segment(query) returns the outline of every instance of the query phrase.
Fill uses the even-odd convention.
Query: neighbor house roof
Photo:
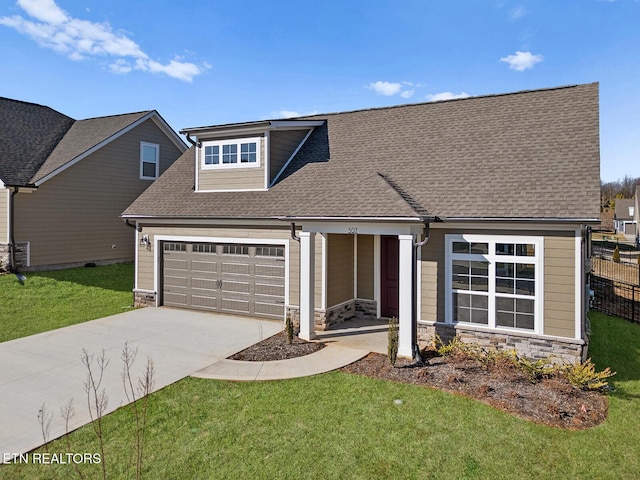
[[[155,110],[80,120],[75,120],[47,107],[15,100],[0,98],[0,180],[6,184],[19,186],[39,184],[81,159],[96,149],[116,138],[143,121],[152,118],[165,132],[180,149],[185,150],[185,145]]]
[[[194,193],[194,148],[188,151],[123,213],[129,217],[237,218],[290,217],[437,217],[453,219],[533,219],[597,220],[599,216],[599,136],[598,83],[513,93],[311,116],[303,120],[324,120],[324,124],[316,128],[277,181],[268,191]]]
[[[0,180],[6,184],[13,185],[22,185],[27,184],[35,173],[74,123],[75,120],[48,107],[6,98],[0,98]]]
[[[635,203],[635,199],[629,199],[619,198],[615,200],[615,218],[619,220],[633,220],[633,215],[630,214],[630,211],[633,210]]]

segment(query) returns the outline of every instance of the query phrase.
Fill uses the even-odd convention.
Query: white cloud
[[[430,94],[426,96],[426,100],[431,102],[434,101],[438,101],[455,99],[466,98],[471,96],[465,92],[461,92],[457,94],[448,91],[446,92],[442,92],[434,94]]]
[[[504,62],[509,64],[509,68],[518,71],[522,71],[533,68],[533,66],[543,60],[543,56],[537,54],[535,55],[530,52],[524,52],[516,51],[515,55],[509,55],[500,59],[500,62]]]
[[[410,87],[419,87],[422,85],[404,81],[400,83],[396,82],[377,81],[370,84],[366,87],[380,95],[389,96],[399,95],[403,98],[408,99],[414,94],[414,89],[405,88],[405,86]]]
[[[513,21],[518,20],[523,17],[528,13],[524,7],[520,6],[514,8],[509,11],[509,19]]]
[[[114,32],[109,23],[98,23],[71,17],[52,0],[18,0],[17,4],[35,21],[16,15],[9,17],[0,17],[0,23],[28,36],[42,46],[67,55],[71,59],[77,61],[96,56],[115,57],[114,61],[108,67],[111,72],[123,74],[135,69],[156,74],[164,74],[183,81],[190,82],[209,68],[207,64],[199,65],[193,63],[180,61],[177,57],[165,64],[149,58],[139,45],[122,33]],[[133,61],[131,65],[126,59]]]
[[[280,110],[278,111],[274,111],[270,113],[270,118],[293,118],[297,117],[314,115],[319,114],[317,110],[305,113],[301,113],[297,111],[287,110]]]

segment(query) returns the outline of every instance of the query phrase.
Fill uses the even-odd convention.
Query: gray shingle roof
[[[635,203],[635,199],[626,199],[620,198],[615,200],[615,218],[619,220],[633,220],[633,215],[630,215],[629,212],[630,207],[634,207]]]
[[[489,96],[313,116],[304,119],[325,119],[325,126],[317,127],[278,181],[269,191],[204,193],[194,193],[194,152],[191,148],[159,179],[125,211],[126,216],[190,217],[273,217],[277,216],[388,217],[438,216],[444,218],[470,218],[597,219],[599,215],[599,134],[598,83]]]
[[[28,183],[34,174],[74,122],[71,118],[45,106],[0,97],[0,180],[9,185],[23,185]]]
[[[0,178],[5,184],[18,186],[32,184],[81,155],[95,146],[152,112],[148,111],[104,117],[100,117],[77,121],[48,107],[26,102],[4,98],[0,98]]]

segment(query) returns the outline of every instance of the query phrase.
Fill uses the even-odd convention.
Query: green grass
[[[638,478],[640,470],[640,325],[596,313],[591,315],[593,332],[591,355],[599,370],[609,365],[616,372],[609,417],[603,425],[584,431],[564,431],[527,422],[472,400],[421,387],[400,384],[336,372],[302,379],[257,383],[238,383],[187,378],[151,395],[144,476],[150,478],[298,479],[449,478],[568,478]],[[109,478],[133,478],[127,467],[134,428],[130,409],[126,406],[105,418],[107,444],[106,459]],[[1,466],[0,479],[73,478],[72,466],[30,465]],[[62,439],[49,445],[52,452],[98,452],[98,444],[90,427],[83,428],[70,435],[71,448]],[[87,478],[98,478],[99,466],[80,465]],[[395,398],[404,400],[403,405],[394,405]]]
[[[132,305],[133,271],[133,264],[121,264],[91,268],[79,268],[46,272],[37,272],[27,273],[27,279],[22,286],[13,275],[0,275],[0,342],[22,337],[122,312]]]

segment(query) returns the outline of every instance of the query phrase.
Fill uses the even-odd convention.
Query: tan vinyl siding
[[[270,239],[281,240],[284,245],[288,239],[289,249],[289,305],[299,306],[300,284],[300,254],[299,243],[291,239],[289,227],[271,226],[262,228],[246,226],[220,227],[178,227],[143,224],[143,233],[137,233],[139,237],[145,234],[150,236],[151,248],[140,247],[138,255],[137,288],[143,290],[155,291],[156,287],[154,283],[154,263],[160,252],[154,252],[154,238],[158,235],[170,237],[198,237],[221,238],[235,238],[247,243],[260,243],[260,240]],[[322,291],[321,279],[322,253],[322,242],[320,234],[315,236],[315,300],[316,308],[320,308]]]
[[[462,234],[536,236],[544,236],[544,309],[544,335],[573,338],[575,334],[575,269],[574,232],[532,231],[458,230],[432,229],[429,241],[422,249],[421,272],[421,320],[443,322],[445,318],[445,234]]]
[[[357,298],[374,300],[374,235],[357,235]]]
[[[420,319],[430,321],[444,321],[445,317],[445,264],[444,239],[445,231],[438,229],[431,229],[429,241],[425,246],[421,247],[421,263],[420,267],[421,273],[421,310]]]
[[[353,252],[354,240],[352,235],[336,234],[328,234],[327,287],[327,308],[336,305],[354,298],[354,261]]]
[[[575,337],[575,243],[573,231],[551,237],[545,237],[544,250],[544,279],[545,283],[544,290],[544,334],[563,337]]]
[[[108,261],[134,260],[134,231],[125,225],[119,216],[152,182],[140,179],[140,141],[160,144],[160,174],[182,153],[176,147],[150,119],[142,124],[45,182],[34,193],[18,193],[15,197],[15,241],[20,242],[31,242],[31,266],[35,267]]]
[[[204,149],[200,148],[198,151],[198,190],[202,191],[233,190],[252,190],[265,188],[265,146],[264,137],[261,137],[259,146],[260,152],[260,166],[248,166],[224,168],[202,168]]]
[[[269,180],[272,181],[299,145],[309,131],[307,130],[293,130],[291,131],[274,131],[270,133],[269,142],[270,140],[270,175]]]
[[[9,190],[4,187],[0,187],[0,243],[8,243],[9,240],[8,235],[8,216]]]

